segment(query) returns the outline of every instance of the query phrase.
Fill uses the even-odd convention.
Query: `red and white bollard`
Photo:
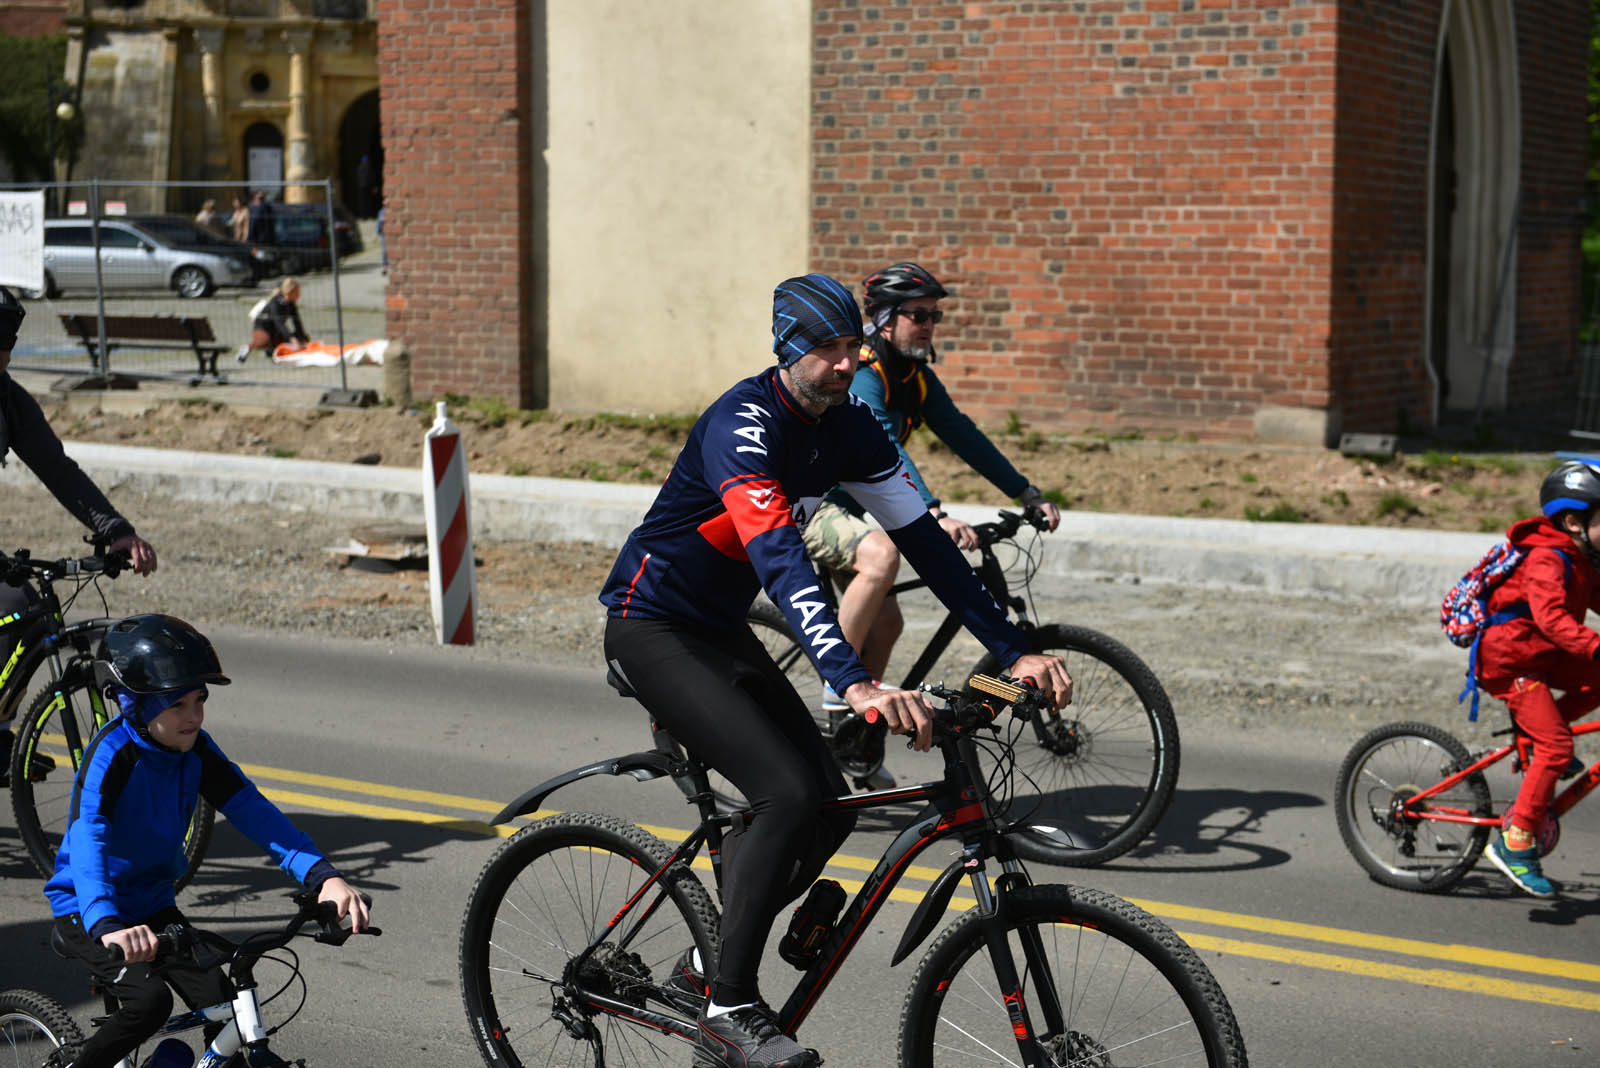
[[[460,430],[447,418],[445,402],[438,402],[436,421],[427,433],[423,451],[425,514],[429,557],[430,597],[434,626],[439,644],[474,644],[476,585],[468,496],[468,477],[465,451]]]

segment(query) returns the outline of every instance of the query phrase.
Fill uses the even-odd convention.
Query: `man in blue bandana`
[[[733,386],[701,416],[644,521],[629,537],[600,595],[609,610],[604,644],[609,665],[672,736],[734,783],[753,807],[755,834],[737,829],[725,841],[721,943],[714,976],[700,975],[691,958],[679,969],[687,985],[710,990],[700,1017],[695,1064],[804,1068],[818,1061],[779,1029],[756,984],[767,933],[782,909],[807,889],[851,829],[850,819],[825,820],[820,802],[849,792],[807,708],[744,620],[748,606],[760,589],[783,611],[819,673],[858,714],[875,707],[892,730],[913,735],[916,748],[926,751],[931,740],[928,704],[919,691],[879,690],[842,633],[805,553],[800,528],[834,486],[841,485],[876,518],[929,586],[1013,675],[1035,677],[1060,705],[1070,700],[1071,681],[1058,657],[1033,654],[924,505],[890,440],[870,411],[849,393],[863,336],[861,314],[850,290],[826,275],[810,274],[780,282],[773,295],[774,366]]]

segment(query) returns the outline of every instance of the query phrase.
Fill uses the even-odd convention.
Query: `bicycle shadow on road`
[[[1292,860],[1290,852],[1255,839],[1262,835],[1262,824],[1266,816],[1285,810],[1326,806],[1325,800],[1317,795],[1292,791],[1219,788],[1188,790],[1176,789],[1171,804],[1148,838],[1123,857],[1104,866],[1108,871],[1120,868],[1196,873],[1245,871],[1279,866]]]

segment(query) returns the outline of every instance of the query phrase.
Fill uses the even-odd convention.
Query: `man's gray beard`
[[[931,356],[933,351],[931,345],[922,345],[918,346],[912,346],[901,350],[902,354],[908,358],[922,362],[927,362]]]

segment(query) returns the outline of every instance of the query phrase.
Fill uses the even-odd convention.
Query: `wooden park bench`
[[[197,384],[206,376],[222,381],[216,367],[217,356],[228,347],[217,341],[208,319],[204,317],[109,315],[105,317],[106,351],[117,349],[191,351],[197,360],[198,369],[190,384]],[[99,357],[100,333],[99,316],[90,313],[76,314],[62,313],[59,317],[66,331],[81,342],[96,367],[105,370],[110,366]]]

